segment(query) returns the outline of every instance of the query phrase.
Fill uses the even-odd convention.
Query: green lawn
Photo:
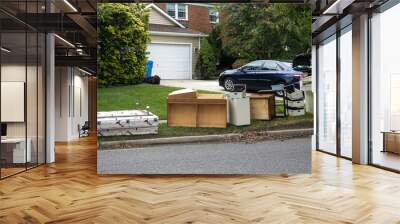
[[[158,116],[162,120],[167,120],[167,98],[168,94],[182,88],[169,87],[156,85],[146,84],[139,84],[137,85],[123,86],[119,87],[103,88],[98,88],[97,99],[97,103],[98,111],[130,110],[135,109],[146,109],[147,106],[149,106],[149,111],[153,113]],[[204,93],[212,93],[214,92],[200,90],[199,92]]]
[[[159,86],[160,85],[140,84],[138,85],[124,86],[120,87],[102,88],[98,89],[97,99],[97,103],[98,111],[111,111],[115,110],[136,109],[144,109],[148,106],[150,107],[149,110],[156,115],[161,119],[167,119],[167,106],[166,99],[169,93],[173,91],[178,90],[179,88]]]
[[[281,99],[275,99],[275,110],[276,114],[283,114],[284,112],[284,101]]]

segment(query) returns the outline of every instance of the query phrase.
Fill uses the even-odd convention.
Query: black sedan
[[[261,92],[259,91],[271,90],[275,90],[279,91],[283,86],[288,86],[293,85],[298,88],[299,86],[299,81],[303,78],[303,73],[298,71],[294,70],[283,62],[271,60],[258,60],[249,63],[237,69],[229,70],[222,72],[219,77],[219,85],[223,87],[227,91],[235,91],[235,85],[241,84],[245,84],[247,90]]]

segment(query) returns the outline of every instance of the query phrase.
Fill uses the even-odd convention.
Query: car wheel
[[[226,91],[230,91],[230,92],[234,91],[234,87],[235,83],[233,79],[231,78],[226,78],[224,81],[224,88]]]

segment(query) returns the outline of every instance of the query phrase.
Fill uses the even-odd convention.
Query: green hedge
[[[99,41],[98,50],[98,83],[100,87],[120,85],[128,85],[140,83],[143,81],[145,73],[146,55],[146,49],[149,38],[148,29],[148,22],[149,14],[143,4],[129,4],[105,3],[98,6],[98,37]]]
[[[200,72],[202,80],[203,79],[209,79],[216,76],[217,74],[217,58],[214,51],[213,47],[210,44],[207,38],[203,38],[201,42],[201,46],[200,50],[199,57],[197,64],[197,68]]]

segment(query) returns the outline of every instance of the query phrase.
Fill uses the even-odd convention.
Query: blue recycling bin
[[[153,61],[152,60],[148,60],[146,66],[146,79],[150,79],[152,76]]]

